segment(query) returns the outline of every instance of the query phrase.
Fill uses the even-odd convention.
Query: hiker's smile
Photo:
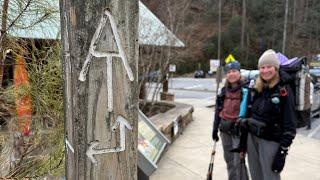
[[[266,81],[268,81],[272,80],[272,79],[276,74],[277,72],[275,67],[271,65],[261,65],[259,69],[261,78]]]
[[[239,71],[235,69],[232,69],[228,71],[226,75],[227,81],[232,84],[238,82],[236,81],[240,80],[240,73]]]

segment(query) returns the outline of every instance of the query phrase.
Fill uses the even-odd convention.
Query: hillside
[[[186,48],[179,50],[177,61],[181,63],[188,62],[192,62],[191,70],[195,64],[200,60],[206,59],[202,49],[207,39],[215,34],[218,30],[217,19],[209,19],[208,14],[209,10],[202,1],[192,1],[191,3],[187,3],[191,1],[170,2],[162,0],[141,0],[165,25],[175,33],[177,37],[181,39],[185,44]],[[171,5],[169,9],[168,7],[169,3]]]
[[[243,0],[222,0],[222,7],[221,59],[224,59],[229,53],[233,53],[236,58],[242,62],[247,68],[255,68],[258,57],[265,49],[272,48],[279,52],[282,52],[285,9],[285,1],[269,0],[263,0],[259,1],[251,0],[246,0],[246,10],[244,46],[241,50],[240,44],[241,40],[242,12],[242,4]],[[184,64],[184,71],[192,71],[201,63],[205,70],[208,68],[208,60],[217,57],[218,12],[218,1],[198,0],[177,0],[173,1],[167,0],[142,0],[143,3],[186,44],[186,48],[178,52],[174,59],[176,64]],[[320,29],[319,25],[320,19],[320,4],[313,0],[297,0],[293,1],[289,1],[288,10],[286,49],[285,53],[288,57],[301,56],[308,56],[310,60],[313,55],[320,53]]]

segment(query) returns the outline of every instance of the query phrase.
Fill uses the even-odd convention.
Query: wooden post
[[[128,180],[137,179],[137,166],[138,100],[137,66],[138,56],[138,0],[104,0],[92,1],[60,0],[61,33],[62,49],[62,62],[64,86],[65,128],[66,156],[66,179],[85,179]],[[83,71],[85,62],[88,58],[92,61],[88,65],[88,71]],[[121,139],[120,130],[126,134]],[[79,79],[80,71],[84,77]],[[114,18],[114,27],[110,17]],[[125,146],[120,146],[125,139]],[[119,151],[121,152],[109,152],[109,150]],[[124,125],[124,120],[129,123]],[[128,127],[124,131],[122,127]],[[98,145],[94,146],[94,140]],[[98,32],[99,26],[102,30]],[[132,130],[127,129],[132,126]],[[93,158],[89,158],[91,154]]]

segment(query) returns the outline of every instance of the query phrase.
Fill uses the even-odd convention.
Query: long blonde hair
[[[266,82],[266,81],[262,79],[261,75],[258,76],[256,80],[255,87],[255,88],[259,93],[262,92],[263,89],[266,84],[269,88],[270,89],[274,87],[280,80],[279,73],[278,69],[276,69],[277,73],[276,74],[271,80],[270,82]]]

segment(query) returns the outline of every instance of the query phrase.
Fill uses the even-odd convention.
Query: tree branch
[[[32,0],[28,0],[26,5],[25,6],[22,11],[21,10],[18,16],[16,16],[16,17],[10,24],[7,29],[10,29],[16,22],[23,14],[25,12],[26,12],[27,9],[30,5]]]

